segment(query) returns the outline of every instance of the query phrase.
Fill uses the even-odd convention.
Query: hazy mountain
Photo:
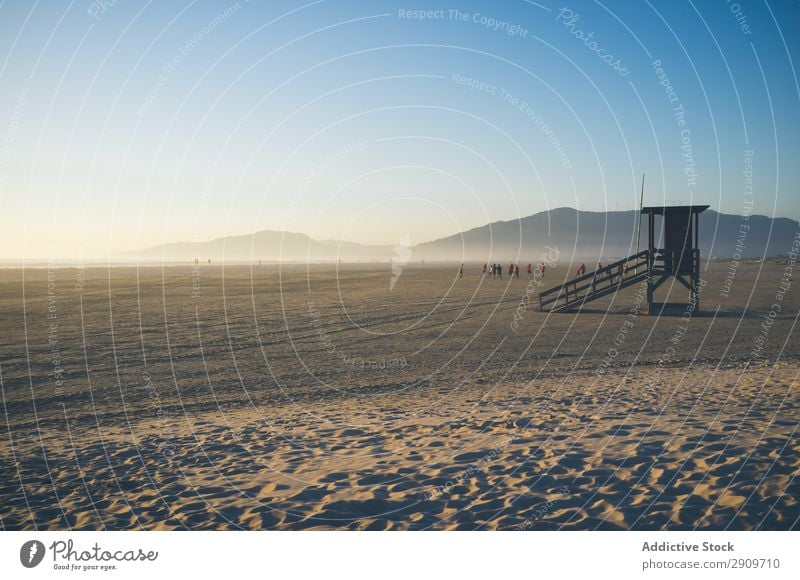
[[[558,249],[562,260],[576,259],[594,261],[626,256],[635,253],[638,211],[595,212],[580,211],[570,208],[558,208],[516,220],[495,222],[457,234],[407,248],[361,244],[334,240],[319,241],[302,234],[267,230],[248,235],[230,236],[199,243],[174,243],[150,248],[138,253],[138,258],[177,260],[206,259],[234,261],[332,261],[339,259],[346,261],[387,260],[393,256],[403,260],[492,261],[537,261],[547,246]],[[787,254],[798,229],[798,221],[754,215],[745,221],[740,215],[722,214],[708,209],[700,217],[700,245],[702,255],[728,258],[738,251],[744,259]],[[646,221],[642,220],[641,249],[647,245]],[[745,232],[739,229],[744,225],[750,228]]]
[[[346,261],[379,259],[386,261],[392,254],[392,246],[365,245],[351,242],[330,240],[320,241],[299,233],[264,230],[252,234],[223,237],[204,242],[196,243],[183,242],[167,244],[146,249],[138,253],[139,258],[174,260],[192,260],[195,256],[202,260],[249,261],[332,261],[339,259]]]

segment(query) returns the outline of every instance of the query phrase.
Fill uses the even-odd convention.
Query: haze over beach
[[[3,431],[0,441],[0,523],[3,531],[148,530],[793,531],[800,525],[800,420],[797,262],[800,245],[800,89],[797,74],[800,4],[529,2],[459,2],[453,6],[375,2],[23,3],[0,4],[0,383]]]
[[[250,235],[232,236],[194,243],[173,243],[121,254],[117,257],[145,261],[156,259],[169,261],[207,259],[227,261],[314,262],[388,261],[400,258],[398,248],[408,248],[406,259],[423,260],[488,262],[495,256],[518,260],[524,252],[540,254],[548,247],[557,247],[573,258],[592,262],[623,257],[634,252],[637,247],[638,212],[584,212],[569,208],[559,208],[508,222],[497,222],[439,239],[411,245],[410,237],[394,246],[361,244],[340,240],[315,240],[305,235],[292,232],[261,231]],[[772,218],[748,214],[744,229],[741,215],[728,215],[710,211],[704,214],[701,223],[701,256],[706,257],[760,259],[785,255],[798,228],[798,222],[785,218]]]

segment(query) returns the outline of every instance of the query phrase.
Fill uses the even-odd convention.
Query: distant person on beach
[[[211,260],[209,257],[208,261],[208,265],[211,265]]]
[[[498,264],[497,267],[498,278],[501,279],[502,279],[502,273],[503,269],[501,264]]]
[[[544,262],[540,264],[540,269],[542,276],[543,277],[544,277],[546,266]]]
[[[487,263],[484,263],[482,273],[484,278],[487,272]]]
[[[508,269],[509,275],[512,279],[514,275],[514,265],[512,262],[509,266],[509,271]]]
[[[493,279],[496,278],[497,274],[497,264],[495,263],[493,263],[491,267],[491,275]]]
[[[529,280],[532,276],[532,264],[529,263],[527,266],[527,273]]]
[[[462,278],[463,278],[463,262],[460,267],[459,273],[459,277]]]
[[[516,278],[520,278],[520,269],[519,264],[516,264],[515,267],[515,272]]]

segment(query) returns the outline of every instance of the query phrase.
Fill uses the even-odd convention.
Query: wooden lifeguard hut
[[[711,207],[707,205],[688,205],[684,206],[652,206],[642,208],[641,213],[648,216],[648,268],[650,275],[647,279],[647,289],[648,311],[650,315],[660,313],[671,313],[675,310],[686,311],[689,304],[693,305],[689,313],[696,312],[699,308],[700,277],[699,214]],[[672,277],[689,290],[689,303],[655,302],[654,293],[662,284]],[[662,247],[657,247],[655,226],[656,216],[662,216]]]
[[[699,310],[700,277],[699,214],[708,209],[709,205],[682,205],[678,206],[650,206],[641,208],[641,215],[647,215],[648,229],[648,245],[646,249],[628,257],[608,264],[594,271],[583,274],[539,294],[539,309],[543,311],[562,312],[578,309],[588,302],[616,292],[621,289],[647,280],[648,314],[672,314],[677,312],[693,314]],[[689,292],[689,303],[664,302],[658,304],[655,300],[655,291],[671,278],[683,285]],[[656,215],[662,220],[657,239]]]

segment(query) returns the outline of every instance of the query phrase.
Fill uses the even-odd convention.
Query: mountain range
[[[556,249],[563,258],[595,261],[621,257],[635,253],[637,246],[637,211],[589,212],[563,207],[508,221],[498,221],[442,238],[408,247],[398,240],[398,245],[371,245],[335,240],[316,240],[304,234],[267,230],[245,235],[228,236],[198,243],[172,243],[145,249],[134,254],[140,259],[189,260],[196,258],[230,261],[300,262],[365,261],[411,260],[450,261],[536,261],[548,246]],[[729,258],[735,254],[743,259],[750,259],[788,254],[795,236],[800,231],[798,222],[787,218],[771,218],[759,215],[744,216],[707,210],[700,215],[700,246],[703,257]],[[641,249],[647,246],[647,227],[642,218]]]

